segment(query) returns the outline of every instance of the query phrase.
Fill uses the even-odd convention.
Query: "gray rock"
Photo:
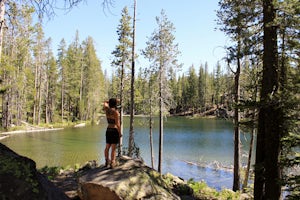
[[[96,200],[107,199],[122,199],[126,200],[141,199],[162,200],[181,199],[170,190],[162,179],[161,175],[156,171],[152,169],[147,166],[140,160],[134,159],[127,157],[123,157],[119,159],[119,164],[113,169],[109,169],[102,167],[97,168],[88,170],[84,172],[80,175],[78,180],[79,188],[79,197],[84,200],[91,200],[98,199]]]

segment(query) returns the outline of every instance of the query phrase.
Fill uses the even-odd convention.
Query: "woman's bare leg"
[[[106,163],[106,166],[109,162],[109,150],[111,146],[111,144],[106,144],[105,151],[104,151]]]
[[[112,164],[115,164],[116,160],[116,144],[111,144],[112,149],[111,152],[111,156]]]

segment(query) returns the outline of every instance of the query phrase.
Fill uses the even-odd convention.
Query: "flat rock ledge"
[[[145,165],[142,161],[126,157],[121,157],[118,164],[115,168],[111,169],[102,166],[87,170],[82,170],[78,175],[78,194],[81,200],[100,200],[104,199],[117,200],[122,199],[124,200],[141,199],[161,200],[182,199],[174,193],[166,184],[159,173]]]

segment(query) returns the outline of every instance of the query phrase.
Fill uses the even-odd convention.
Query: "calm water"
[[[223,187],[228,188],[232,188],[232,173],[223,171],[219,171],[209,168],[216,162],[221,163],[226,166],[231,166],[233,162],[233,124],[227,121],[212,119],[192,119],[171,117],[166,119],[165,118],[164,135],[163,173],[169,172],[185,179],[204,180],[211,186],[220,189]],[[105,136],[106,122],[102,117],[100,125],[80,128],[73,128],[57,131],[19,134],[10,137],[1,141],[1,142],[20,154],[28,157],[34,160],[39,168],[46,165],[51,166],[73,166],[77,163],[83,164],[89,160],[96,160],[102,164],[104,161],[103,151],[105,146]],[[148,123],[147,118],[141,117],[137,117],[135,120],[134,132],[135,130],[135,143],[140,149],[142,157],[146,163],[150,166],[150,157],[149,136]],[[158,124],[156,121],[153,132],[154,138],[155,167],[157,167],[158,149]],[[123,137],[125,146],[127,146],[129,129],[128,124],[129,119],[125,118],[124,135]],[[249,135],[242,135],[243,152],[248,149]],[[208,167],[202,167],[187,163],[189,162],[208,165]]]

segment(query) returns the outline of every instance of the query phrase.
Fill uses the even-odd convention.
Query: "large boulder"
[[[100,167],[84,171],[79,176],[78,182],[79,186],[79,195],[80,199],[87,200],[99,200],[106,199],[117,200],[122,199],[126,200],[141,199],[161,200],[165,199],[169,200],[174,199],[180,199],[177,195],[173,193],[163,180],[160,174],[156,171],[152,169],[147,166],[140,160],[134,159],[127,157],[123,157],[119,159],[119,165],[113,169],[109,169],[104,167]]]
[[[43,175],[39,173],[36,169],[36,163],[32,160],[26,157],[20,156],[4,145],[0,143],[0,199],[15,200],[21,199],[24,200],[64,200],[69,199],[61,190],[57,188]]]

